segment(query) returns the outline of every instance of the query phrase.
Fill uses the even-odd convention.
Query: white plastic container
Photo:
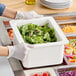
[[[21,35],[20,34],[20,33],[16,26],[22,26],[22,25],[30,23],[42,25],[48,22],[49,23],[49,27],[53,27],[55,31],[55,34],[57,38],[57,42],[53,42],[40,44],[34,44],[34,48],[31,49],[28,54],[27,58],[24,58],[23,62],[22,62],[24,67],[29,68],[36,67],[45,66],[52,65],[61,64],[63,62],[63,58],[64,44],[67,44],[68,42],[68,41],[62,31],[58,25],[52,17],[45,17],[41,18],[28,20],[14,20],[10,21],[10,25],[11,25],[14,31],[14,44],[18,44],[22,42],[24,42],[24,41]]]

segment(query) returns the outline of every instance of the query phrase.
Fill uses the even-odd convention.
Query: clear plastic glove
[[[7,58],[13,57],[22,61],[24,58],[25,57],[27,56],[29,51],[32,46],[30,45],[27,46],[27,45],[24,44],[26,43],[22,43],[17,45],[12,46],[8,46],[9,50],[9,56]]]
[[[35,11],[26,12],[25,14],[25,12],[21,12],[17,11],[17,13],[15,19],[29,19],[42,17],[44,16],[42,15],[37,14]]]

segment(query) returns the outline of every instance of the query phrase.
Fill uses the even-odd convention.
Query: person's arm
[[[9,55],[9,51],[8,47],[0,46],[0,56],[8,56]]]
[[[1,16],[14,19],[30,19],[35,18],[44,17],[42,15],[38,15],[37,13],[33,11],[27,12],[23,12],[17,11],[13,9],[7,7],[3,4],[0,4],[0,16]]]
[[[14,19],[16,15],[17,11],[6,7],[5,5],[0,3],[0,16],[1,16]]]
[[[14,19],[16,17],[17,11],[14,10],[6,7],[2,15],[3,16],[5,17]]]

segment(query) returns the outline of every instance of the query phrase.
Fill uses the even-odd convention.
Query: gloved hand
[[[17,13],[15,19],[29,19],[36,18],[43,17],[43,15],[39,15],[34,11],[27,12],[25,13],[26,12],[21,12],[17,11]]]
[[[7,58],[13,57],[22,61],[24,58],[25,57],[27,57],[29,51],[32,46],[28,45],[25,45],[25,43],[20,43],[20,44],[12,46],[8,46],[9,52],[9,56]]]

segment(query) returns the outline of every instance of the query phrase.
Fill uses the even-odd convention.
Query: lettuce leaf
[[[23,38],[25,42],[32,44],[46,43],[49,42],[56,42],[57,41],[57,37],[56,39],[54,28],[50,28],[48,25],[50,24],[47,23],[41,26],[40,26],[36,24],[28,23],[30,24],[23,25],[19,27],[18,26],[19,31]]]

